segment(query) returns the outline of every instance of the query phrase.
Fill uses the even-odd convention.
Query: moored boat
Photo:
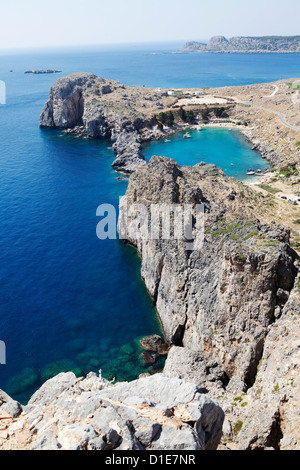
[[[191,138],[191,134],[187,132],[188,133],[184,134],[183,138],[186,139],[190,139]]]

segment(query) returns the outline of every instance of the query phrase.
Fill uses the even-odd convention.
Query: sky
[[[0,0],[0,49],[86,45],[92,45],[173,41],[204,40],[214,35],[234,36],[287,35],[300,35],[300,0],[294,0],[139,0],[9,0]]]

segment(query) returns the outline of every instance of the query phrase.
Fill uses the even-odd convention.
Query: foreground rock
[[[217,448],[221,437],[224,414],[217,404],[200,393],[195,385],[159,374],[129,383],[113,384],[91,373],[86,379],[77,379],[73,373],[66,373],[58,376],[45,383],[34,395],[20,417],[8,425],[5,431],[5,439],[0,435],[0,448],[5,449],[66,450],[213,450]]]
[[[0,390],[0,415],[1,417],[1,413],[5,415],[5,414],[13,418],[17,418],[22,412],[22,406],[5,393],[4,391]]]

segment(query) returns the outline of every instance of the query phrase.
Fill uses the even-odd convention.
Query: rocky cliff
[[[25,409],[19,409],[17,404],[0,391],[0,419],[5,420],[0,432],[0,449],[5,450],[21,449],[34,450],[187,450],[215,450],[220,442],[224,415],[218,404],[201,394],[195,385],[159,374],[129,383],[122,383],[114,385],[95,374],[90,374],[86,379],[77,379],[73,373],[66,373],[58,376],[45,383],[34,395]]]
[[[186,43],[182,50],[185,52],[210,52],[253,53],[291,53],[300,52],[300,36],[292,36],[288,37],[280,36],[252,37],[235,37],[228,39],[223,36],[215,36],[206,44],[194,41]]]
[[[126,87],[117,82],[100,78],[92,74],[84,73],[77,73],[59,79],[51,89],[49,99],[46,103],[40,117],[39,123],[41,127],[63,129],[66,133],[78,136],[83,136],[95,139],[111,139],[114,143],[114,149],[117,155],[113,167],[125,173],[130,173],[140,166],[146,165],[142,151],[142,139],[139,132],[143,129],[151,133],[153,115],[171,100],[166,94],[168,93],[142,87]]]
[[[186,251],[184,244],[175,240],[152,240],[137,236],[135,218],[128,217],[127,240],[138,249],[142,259],[142,276],[149,292],[156,302],[157,310],[167,339],[172,345],[164,371],[169,376],[193,381],[204,391],[219,397],[230,397],[235,406],[234,397],[253,392],[253,387],[262,389],[261,393],[266,396],[264,406],[270,415],[266,420],[264,438],[252,436],[254,430],[259,433],[259,427],[253,426],[254,418],[259,421],[262,415],[258,406],[252,408],[252,416],[240,439],[241,448],[252,448],[276,447],[281,439],[289,440],[278,427],[281,403],[288,396],[280,391],[275,400],[267,385],[276,380],[275,367],[277,358],[281,357],[282,374],[286,375],[284,383],[297,379],[296,371],[299,360],[299,343],[294,339],[290,344],[291,335],[284,339],[277,332],[288,322],[299,326],[299,300],[296,294],[297,256],[289,246],[289,230],[277,224],[267,225],[256,218],[252,199],[246,197],[239,184],[232,179],[226,177],[222,171],[213,165],[200,164],[193,167],[179,167],[175,161],[161,157],[153,157],[148,166],[131,176],[126,198],[121,201],[121,210],[125,205],[142,204],[149,208],[153,204],[205,204],[205,233],[203,246],[200,250]],[[262,369],[270,370],[267,381],[261,373]],[[275,336],[277,352],[272,353],[272,340]],[[267,359],[267,354],[274,354],[273,367]],[[237,410],[233,407],[233,419],[237,419]],[[267,410],[267,401],[274,407]],[[294,432],[291,439],[297,442]],[[224,400],[224,404],[228,408],[228,401]],[[289,359],[283,359],[290,353]]]

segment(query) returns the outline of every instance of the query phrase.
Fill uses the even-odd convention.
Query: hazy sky
[[[14,0],[0,0],[0,49],[27,47],[123,43],[132,42],[179,41],[203,39],[219,34],[229,37],[239,35],[300,35],[300,0],[146,0]]]

